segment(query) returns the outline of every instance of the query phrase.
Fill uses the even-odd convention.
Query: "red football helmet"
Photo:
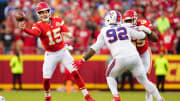
[[[46,2],[41,2],[37,4],[36,8],[36,12],[39,18],[43,20],[44,21],[50,20],[49,19],[49,18],[51,15],[51,10],[49,6]],[[44,16],[39,13],[42,11],[46,11],[47,9],[48,13],[47,18],[43,18],[42,16]]]
[[[137,17],[138,19],[137,14],[134,10],[128,10],[124,13],[123,17],[123,21],[126,22],[128,20],[132,20],[132,24],[135,25],[137,22]]]

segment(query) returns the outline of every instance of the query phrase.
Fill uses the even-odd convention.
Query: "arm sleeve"
[[[69,32],[69,29],[64,25],[61,26],[61,31],[64,32]]]
[[[35,36],[40,36],[41,31],[37,26],[36,24],[33,24],[32,29],[25,28],[24,31],[28,34]]]
[[[60,22],[61,32],[69,32],[69,30],[64,24],[64,22],[62,18],[58,17],[56,19]]]
[[[135,30],[136,29],[129,28],[130,32],[130,35],[132,39],[143,39],[147,36],[146,35],[144,32]]]
[[[104,38],[102,34],[103,33],[100,33],[95,44],[94,43],[91,47],[95,52],[99,51],[102,46],[103,48],[104,42]]]

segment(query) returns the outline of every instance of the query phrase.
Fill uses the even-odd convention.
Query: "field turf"
[[[5,97],[6,101],[44,101],[44,92],[42,91],[0,91],[0,94]],[[52,101],[85,101],[83,95],[82,96],[81,92],[68,93],[62,92],[52,91],[51,93],[52,97]],[[122,101],[145,101],[144,96],[145,98],[145,94],[144,91],[140,91],[128,92],[126,91],[122,92],[121,90],[120,94],[121,98]],[[112,96],[110,92],[108,91],[91,91],[90,93],[95,100],[98,101],[112,101]],[[180,92],[164,92],[160,94],[167,100],[165,101],[180,101]],[[154,101],[156,101],[155,99]]]

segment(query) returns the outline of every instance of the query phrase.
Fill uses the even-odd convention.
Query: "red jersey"
[[[170,33],[166,32],[162,35],[162,39],[161,40],[163,41],[163,45],[166,50],[171,51],[173,50],[174,42],[175,40],[176,42],[176,35],[174,33],[168,32]]]
[[[88,44],[88,42],[90,35],[90,31],[87,29],[81,29],[77,31],[78,40],[82,42],[83,43],[83,47],[86,48],[87,48]]]
[[[63,35],[61,32],[69,32],[68,28],[64,26],[64,24],[63,20],[59,17],[51,17],[50,20],[50,24],[48,24],[44,22],[40,21],[41,22],[35,23],[33,24],[32,29],[37,31],[39,32],[39,36],[41,41],[43,45],[45,50],[47,51],[54,52],[59,50],[63,48],[65,44],[64,42]]]
[[[139,39],[133,40],[131,41],[135,44],[138,51],[141,56],[145,51],[146,53],[146,51],[148,48],[149,47],[148,38],[144,38],[146,39]],[[145,19],[139,19],[137,22],[137,26],[141,26],[142,25],[151,29],[152,31],[152,26],[151,22]]]

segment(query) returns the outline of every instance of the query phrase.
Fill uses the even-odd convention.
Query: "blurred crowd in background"
[[[159,40],[157,43],[149,42],[153,54],[158,54],[161,52],[168,54],[180,54],[180,0],[0,0],[0,54],[13,54],[13,50],[15,47],[17,40],[23,40],[23,47],[22,54],[44,54],[43,48],[39,39],[35,37],[28,35],[22,31],[18,28],[18,24],[14,18],[15,12],[19,11],[23,11],[26,15],[27,27],[31,28],[32,24],[38,21],[38,18],[35,11],[36,4],[40,2],[40,1],[44,1],[48,2],[51,7],[51,11],[53,16],[60,16],[65,22],[65,24],[73,34],[73,38],[71,39],[65,38],[66,43],[73,47],[72,54],[81,54],[86,51],[91,44],[95,42],[100,31],[100,30],[104,25],[104,17],[107,12],[112,9],[117,10],[123,14],[127,10],[131,9],[136,11],[138,14],[138,18],[144,18],[150,20],[153,26],[153,31],[157,33]],[[105,45],[99,52],[99,54],[110,54],[106,46]]]

